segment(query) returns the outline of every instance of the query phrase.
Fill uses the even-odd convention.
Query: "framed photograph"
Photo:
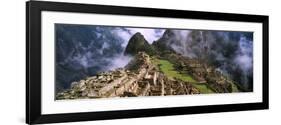
[[[249,110],[268,109],[268,48],[269,44],[268,37],[268,16],[191,11],[145,8],[113,6],[52,2],[28,1],[26,5],[26,47],[26,122],[30,124],[112,119],[160,116]]]

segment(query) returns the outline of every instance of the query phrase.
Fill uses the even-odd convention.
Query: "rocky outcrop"
[[[209,63],[202,58],[194,58],[186,56],[182,53],[176,52],[181,50],[176,50],[171,45],[181,46],[182,40],[176,39],[175,41],[176,31],[166,30],[162,37],[151,45],[145,40],[144,36],[137,32],[129,41],[124,53],[134,57],[125,67],[109,71],[99,73],[96,75],[71,83],[71,88],[62,92],[56,93],[56,99],[69,99],[98,98],[121,97],[151,96],[185,95],[191,94],[210,93],[228,93],[240,91],[236,87],[233,80],[229,79],[225,76]],[[164,64],[160,64],[156,61],[159,60],[169,61],[173,66],[173,71],[179,74],[183,74],[192,78],[187,80],[176,76],[160,68],[160,65],[165,68]],[[199,31],[197,32],[192,32],[191,35],[198,36]],[[208,89],[203,88],[199,86],[202,85]],[[199,39],[197,41],[205,41]]]
[[[134,34],[130,39],[126,48],[125,49],[124,55],[125,53],[125,55],[129,54],[130,55],[135,55],[139,53],[137,52],[145,52],[150,55],[154,55],[155,54],[155,50],[153,46],[151,46],[141,33],[137,32],[139,33]]]
[[[96,98],[119,97],[149,96],[156,96],[175,95],[198,94],[200,92],[189,83],[176,79],[170,79],[162,73],[158,71],[157,67],[151,62],[150,56],[143,52],[139,52],[135,57],[125,68],[121,68],[113,71],[101,73],[95,76],[87,78],[78,82],[73,82],[70,89],[66,91],[57,94],[55,99],[59,99]]]
[[[186,57],[181,56],[183,55],[175,54],[167,54],[166,57],[167,59],[175,64],[176,64],[178,70],[184,73],[188,73],[189,74],[201,84],[207,84],[214,92],[219,93],[231,93],[232,91],[231,80],[228,80],[222,73],[218,71],[213,67],[209,66],[205,63],[200,62],[198,59],[193,59]]]
[[[253,88],[253,60],[252,62],[253,54],[253,34],[249,32],[231,32],[219,31],[197,30],[179,30],[167,29],[164,33],[161,38],[153,42],[153,45],[157,50],[160,54],[174,52],[190,58],[197,59],[203,62],[213,66],[223,71],[225,75],[227,75],[238,85],[241,90],[248,92],[252,92]],[[242,56],[249,58],[246,60],[242,58],[241,54]],[[239,61],[243,59],[243,64]],[[245,67],[245,63],[247,63],[247,67]],[[246,49],[248,51],[242,51]],[[212,82],[214,80],[209,80]]]

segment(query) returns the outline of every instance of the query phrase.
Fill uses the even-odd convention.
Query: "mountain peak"
[[[144,36],[139,32],[136,33],[131,37],[134,38],[132,37],[143,38],[144,40]]]
[[[145,52],[149,54],[150,55],[152,55],[154,52],[155,54],[153,46],[151,46],[141,33],[138,32],[136,33],[131,37],[125,50],[124,54],[135,55],[139,52]]]

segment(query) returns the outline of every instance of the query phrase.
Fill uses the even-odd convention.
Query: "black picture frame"
[[[53,2],[31,1],[26,2],[26,124],[33,124],[48,123],[67,122],[110,119],[129,118],[176,115],[191,114],[203,113],[224,112],[249,110],[268,109],[269,107],[269,90],[268,86],[269,82],[268,78],[269,74],[269,60],[268,56],[269,40],[269,17],[262,15],[256,15],[236,14],[209,12],[190,11],[176,10],[160,9],[144,8],[128,7],[97,5],[71,3]],[[158,108],[150,109],[127,110],[94,112],[59,114],[53,114],[43,115],[41,112],[41,49],[41,11],[77,12],[82,13],[96,13],[103,14],[126,15],[142,16],[161,17],[173,18],[192,19],[221,20],[219,21],[236,21],[258,23],[262,23],[262,49],[263,79],[262,84],[263,89],[262,96],[263,98],[261,103],[252,103],[232,104],[203,106],[181,107]]]

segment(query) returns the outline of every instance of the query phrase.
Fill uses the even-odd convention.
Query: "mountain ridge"
[[[145,52],[150,55],[151,55],[155,54],[155,50],[153,46],[151,46],[141,33],[138,32],[136,33],[130,38],[128,43],[125,49],[124,54],[127,55],[127,54],[132,55],[136,55],[137,53],[141,51]]]
[[[239,92],[244,89],[240,86],[236,86],[236,83],[219,72],[215,70],[215,68],[207,64],[202,62],[198,59],[194,59],[186,57],[170,49],[173,48],[165,49],[155,49],[161,41],[167,48],[167,44],[165,40],[172,36],[172,31],[167,31],[166,36],[165,34],[157,41],[151,44],[149,44],[141,33],[136,33],[131,37],[123,54],[128,54],[134,57],[124,68],[121,68],[110,71],[100,73],[94,76],[88,77],[77,82],[72,82],[71,88],[63,92],[61,92],[56,95],[56,99],[66,99],[89,98],[127,97],[148,96],[184,95],[190,94],[217,93],[224,93]],[[150,52],[152,48],[154,52]]]

